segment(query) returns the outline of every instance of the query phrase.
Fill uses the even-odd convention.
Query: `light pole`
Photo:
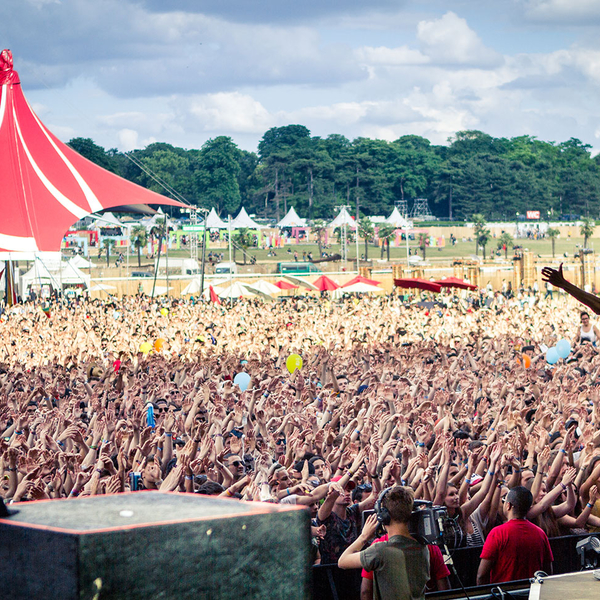
[[[201,278],[200,293],[202,299],[204,290],[205,266],[206,248],[206,233],[207,229],[206,225],[208,210],[204,208],[198,208],[195,213],[200,212],[203,214],[203,222],[202,245],[201,270]],[[197,238],[193,241],[196,242]]]

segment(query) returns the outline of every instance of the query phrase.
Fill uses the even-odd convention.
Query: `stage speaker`
[[[284,599],[297,600],[310,598],[310,567],[309,563],[310,525],[308,512],[303,508],[265,503],[253,503],[197,495],[147,491],[121,494],[14,504],[19,513],[0,519],[0,596],[16,600],[125,599],[129,600],[188,599]]]

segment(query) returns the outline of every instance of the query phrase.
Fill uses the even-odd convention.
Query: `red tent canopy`
[[[476,290],[478,286],[476,286],[456,277],[447,277],[440,280],[436,280],[435,282],[442,287],[453,287],[463,289],[472,290]]]
[[[348,287],[357,283],[363,283],[369,285],[375,286],[379,285],[380,282],[366,278],[360,275],[358,275],[352,279],[342,286],[343,287]]]
[[[278,280],[274,285],[282,290],[298,289],[299,286],[297,286],[289,282],[282,280]]]
[[[341,287],[331,279],[325,275],[322,275],[315,281],[313,283],[318,289],[320,291],[333,291]]]
[[[427,291],[436,292],[441,292],[441,287],[438,283],[423,279],[419,278],[405,278],[403,279],[394,279],[395,286],[404,288],[413,289],[419,289]]]
[[[155,204],[179,206],[185,205],[139,186],[105,170],[84,158],[53,135],[41,122],[24,97],[17,72],[13,68],[12,53],[5,49],[0,56],[0,251],[58,251],[64,234],[73,223],[91,213],[128,204]]]

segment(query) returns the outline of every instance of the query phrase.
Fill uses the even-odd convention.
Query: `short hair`
[[[530,491],[526,487],[518,486],[510,490],[506,497],[506,501],[512,505],[516,513],[519,518],[525,518],[533,503],[533,497]]]
[[[196,493],[200,494],[213,496],[214,495],[219,495],[225,491],[224,487],[218,483],[211,480],[208,480],[196,489]]]
[[[403,523],[407,523],[413,510],[414,498],[414,492],[411,488],[403,486],[395,486],[387,492],[381,502],[382,506],[388,510],[392,521]]]
[[[585,311],[582,311],[580,314],[580,319],[584,317],[582,316],[587,316],[589,319],[589,313]]]

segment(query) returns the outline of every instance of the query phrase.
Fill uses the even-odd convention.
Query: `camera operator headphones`
[[[382,490],[375,504],[374,509],[375,513],[377,516],[378,522],[382,525],[389,525],[391,522],[391,516],[387,508],[382,505],[384,499],[386,494],[393,488],[389,487],[383,490]]]

